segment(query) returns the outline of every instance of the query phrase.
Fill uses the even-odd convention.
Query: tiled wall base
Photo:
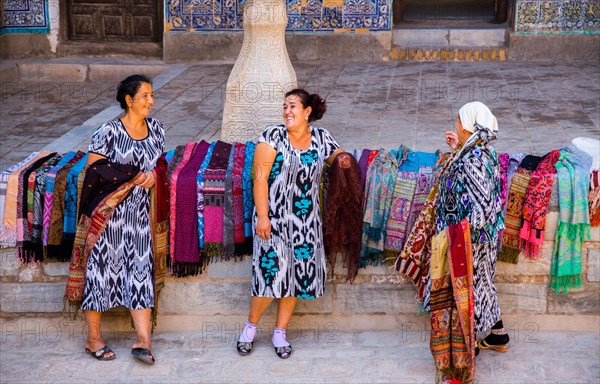
[[[399,48],[395,47],[391,49],[389,60],[398,61],[507,61],[507,50],[503,48],[471,49],[459,49],[455,48],[443,49],[429,49],[407,48]]]

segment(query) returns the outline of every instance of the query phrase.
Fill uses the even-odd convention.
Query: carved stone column
[[[227,82],[221,139],[228,142],[240,142],[256,140],[265,127],[271,124],[283,124],[282,114],[284,94],[297,86],[296,74],[290,62],[285,43],[285,30],[287,22],[286,4],[285,0],[247,0],[244,9],[244,38],[241,50]]]

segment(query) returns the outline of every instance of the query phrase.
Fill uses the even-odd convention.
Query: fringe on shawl
[[[572,224],[564,222],[560,222],[557,230],[556,237],[566,235],[571,240],[577,240],[584,242],[590,238],[590,225],[586,223],[582,223]],[[564,293],[564,294],[568,293],[568,290],[572,288],[579,288],[582,284],[581,273],[577,274],[557,276],[550,274],[549,288],[554,288],[557,294]]]

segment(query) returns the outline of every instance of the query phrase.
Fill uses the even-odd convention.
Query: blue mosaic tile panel
[[[389,31],[391,27],[391,0],[346,0],[335,2],[324,0],[286,0],[288,20],[286,30],[292,32],[330,32],[339,31],[352,32],[357,30],[380,31]],[[165,26],[167,31],[243,31],[243,0],[166,0],[165,9]]]
[[[0,34],[11,33],[49,33],[48,0],[2,0],[3,12],[3,18],[0,27]]]
[[[575,33],[597,34],[600,33],[600,0],[562,0],[558,1],[536,0],[518,0],[516,5],[515,24],[515,32],[520,33],[560,34]]]

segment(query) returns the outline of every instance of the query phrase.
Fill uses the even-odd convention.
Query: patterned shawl
[[[360,171],[356,160],[350,153],[341,153],[336,156],[328,176],[328,182],[327,197],[324,202],[323,219],[323,235],[328,264],[332,277],[334,274],[335,259],[339,251],[343,253],[343,261],[347,269],[347,281],[353,282],[357,274],[361,250],[361,235],[363,196],[363,190],[360,181]]]
[[[19,173],[24,169],[38,156],[39,152],[33,152],[24,160],[14,165],[0,174],[0,247],[14,247],[16,244],[16,213],[18,189],[18,181]]]
[[[205,247],[208,258],[212,260],[221,253],[223,237],[223,218],[225,194],[225,181],[231,149],[233,145],[217,140],[209,165],[204,174],[204,215],[205,227],[204,229]]]
[[[52,210],[52,206],[54,195],[54,189],[57,172],[73,159],[76,154],[75,150],[65,154],[58,164],[50,169],[46,177],[45,190],[44,195],[43,218],[42,242],[45,247],[48,243],[48,235]]]
[[[243,175],[243,191],[244,213],[244,235],[245,239],[244,254],[250,254],[252,249],[252,214],[254,205],[253,196],[252,165],[256,143],[249,141],[246,142]]]
[[[233,203],[234,231],[235,255],[239,257],[248,253],[244,246],[245,242],[244,225],[244,207],[243,184],[243,177],[245,153],[246,144],[241,143],[235,143],[235,151],[234,164],[232,172]]]
[[[52,153],[36,160],[19,175],[17,203],[17,240],[16,244],[19,256],[22,262],[29,262],[25,259],[24,250],[24,242],[31,240],[30,234],[33,224],[33,190],[36,171],[54,157],[57,153]]]
[[[170,183],[171,191],[171,211],[170,222],[176,221],[173,227],[178,229],[170,232],[175,244],[169,244],[173,251],[170,256],[171,260],[171,267],[173,275],[180,277],[191,275],[196,275],[200,272],[201,266],[197,233],[198,227],[197,213],[195,208],[190,209],[190,202],[195,202],[197,197],[197,189],[196,178],[198,170],[207,153],[210,144],[203,140],[197,144],[189,160],[178,173],[174,172]],[[178,196],[174,200],[174,195]]]
[[[223,241],[220,260],[228,260],[234,256],[234,223],[233,200],[233,170],[235,154],[235,145],[232,146],[229,156],[225,179],[225,188],[223,212],[223,228],[222,243]]]
[[[111,217],[115,209],[129,194],[134,187],[136,179],[143,177],[137,166],[112,163],[105,159],[100,159],[92,164],[87,168],[80,199],[79,210],[79,218],[74,246],[70,264],[64,298],[69,307],[69,311],[75,316],[79,309],[82,302],[86,279],[87,259]]]
[[[77,221],[77,214],[79,197],[82,187],[85,174],[85,166],[87,162],[88,155],[87,153],[68,171],[66,183],[64,204],[65,203],[63,226],[63,235],[60,244],[64,254],[71,255],[75,236]]]
[[[520,153],[515,153],[509,156],[508,164],[505,170],[505,174],[503,177],[502,174],[503,167],[501,163],[500,165],[501,169],[502,185],[502,191],[503,217],[506,217],[508,196],[513,177],[525,155],[526,154]],[[500,253],[502,249],[502,244],[503,234],[504,230],[501,230],[498,235],[498,241],[497,252]]]
[[[415,172],[401,171],[400,166],[395,182],[389,217],[386,224],[386,235],[384,252],[387,260],[391,257],[397,257],[399,252],[402,250],[408,229],[408,223],[411,210],[412,201],[415,191],[418,174]]]
[[[54,193],[54,197],[50,215],[50,219],[48,235],[47,248],[48,257],[56,259],[60,261],[69,261],[72,249],[69,245],[66,249],[62,243],[63,237],[64,221],[66,186],[66,180],[71,168],[75,165],[77,160],[84,156],[84,152],[78,152],[71,162],[67,163],[63,168],[58,171],[55,180]]]
[[[169,194],[169,184],[166,171],[168,167],[167,160],[163,156],[158,159],[155,167],[153,171],[155,178],[155,186],[150,189],[150,221],[152,237],[152,243],[154,263],[154,306],[152,310],[152,321],[153,329],[156,324],[160,292],[165,284],[165,278],[167,270],[168,230]]]
[[[543,158],[538,156],[528,155],[521,162],[513,178],[510,186],[505,219],[505,228],[502,239],[502,249],[498,256],[498,260],[514,264],[518,264],[518,256],[520,252],[519,246],[521,241],[519,236],[523,220],[523,207],[525,202],[527,190],[532,174],[535,170]]]
[[[368,170],[367,175],[363,213],[363,218],[364,232],[362,238],[362,252],[361,256],[360,267],[364,267],[368,265],[379,265],[385,261],[385,256],[383,252],[385,239],[385,226],[390,210],[393,192],[398,166],[398,160],[397,155],[403,155],[397,151],[391,151],[389,154],[383,147],[376,156]]]
[[[541,259],[541,248],[543,244],[545,233],[546,215],[552,191],[552,187],[556,170],[554,166],[560,155],[559,150],[554,150],[545,156],[533,173],[529,183],[523,208],[523,223],[520,233],[521,240],[519,249],[524,250],[527,257],[532,260],[537,260]]]
[[[197,206],[198,230],[199,246],[201,250],[201,259],[203,267],[209,261],[206,259],[206,255],[204,251],[204,229],[205,225],[204,214],[204,175],[207,168],[212,157],[213,152],[217,142],[212,142],[200,167],[197,174]]]
[[[589,195],[590,225],[595,227],[600,225],[600,176],[598,170],[593,170],[590,175],[590,190]]]
[[[475,343],[476,335],[474,327],[474,279],[472,247],[469,221],[465,219],[459,223],[449,226],[432,239],[432,249],[430,275],[431,281],[431,301],[430,314],[431,328],[430,347],[436,367],[436,382],[443,382],[443,377],[450,377],[459,380],[463,383],[473,383],[475,378]]]
[[[581,276],[582,266],[581,262],[583,242],[590,238],[590,229],[588,200],[589,172],[592,160],[590,156],[579,150],[574,145],[570,144],[566,147],[561,149],[560,158],[555,165],[557,172],[559,203],[559,224],[554,245],[550,278],[550,288],[554,288],[557,293],[568,293],[569,289],[581,286]]]
[[[170,200],[170,212],[169,216],[170,226],[170,239],[169,237],[170,256],[171,262],[175,262],[176,249],[175,249],[178,244],[176,240],[176,234],[181,234],[177,226],[178,222],[176,213],[177,209],[177,191],[179,174],[191,157],[197,145],[195,142],[188,142],[183,148],[180,161],[171,168],[171,172],[169,176]],[[184,202],[189,204],[189,200]],[[172,166],[175,163],[171,163]]]

